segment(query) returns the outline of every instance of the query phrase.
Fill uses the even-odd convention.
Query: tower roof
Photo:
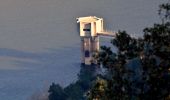
[[[102,20],[102,18],[99,18],[95,16],[88,16],[86,17],[81,17],[77,18],[77,23],[82,22],[94,22],[98,20]]]

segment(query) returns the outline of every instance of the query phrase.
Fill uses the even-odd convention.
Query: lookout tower
[[[81,59],[81,63],[87,65],[95,64],[96,63],[94,59],[93,58],[93,54],[97,51],[99,51],[99,35],[110,35],[110,33],[104,31],[103,28],[103,18],[99,18],[95,16],[89,16],[87,17],[81,17],[77,18],[77,22],[80,29],[79,31],[81,39],[81,50],[82,54]]]
[[[92,58],[93,54],[97,51],[99,50],[99,38],[97,34],[97,33],[102,31],[103,29],[103,20],[102,18],[98,18],[94,16],[89,16],[87,17],[83,17],[77,18],[77,23],[79,23],[80,31],[81,43],[81,47],[82,55],[81,60],[82,64],[88,65],[92,65],[90,64],[95,63],[93,59]]]

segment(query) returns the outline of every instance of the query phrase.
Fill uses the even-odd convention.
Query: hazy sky
[[[1,0],[0,3],[0,48],[11,48],[20,50],[33,51],[42,51],[48,48],[58,48],[73,45],[79,44],[79,39],[76,28],[76,17],[92,15],[98,16],[104,18],[105,24],[107,24],[106,29],[111,29],[115,30],[115,31],[119,29],[126,30],[130,33],[137,33],[141,34],[143,28],[150,25],[158,19],[157,15],[158,5],[162,2],[168,0]]]

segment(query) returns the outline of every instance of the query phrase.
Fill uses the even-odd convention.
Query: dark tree
[[[71,84],[64,88],[63,89],[60,85],[52,83],[52,85],[50,87],[48,93],[49,91],[49,100],[85,100],[85,97],[86,93],[90,88],[92,85],[94,79],[95,81],[95,70],[94,66],[81,66],[81,69],[79,74],[78,75],[78,80],[75,82]]]
[[[62,87],[57,84],[52,83],[52,85],[50,87],[48,93],[49,91],[49,100],[66,100],[67,97]]]
[[[133,38],[124,31],[119,31],[114,40],[112,40],[112,44],[116,46],[120,50],[116,54],[112,52],[110,48],[105,46],[101,47],[101,51],[95,56],[96,60],[106,68],[107,70],[103,76],[97,79],[95,83],[91,89],[88,96],[89,100],[94,100],[92,99],[99,100],[170,100],[170,3],[160,5],[159,15],[161,18],[161,23],[156,24],[152,27],[146,28],[144,30],[144,34],[143,38],[137,39]],[[132,68],[128,67],[132,65]]]

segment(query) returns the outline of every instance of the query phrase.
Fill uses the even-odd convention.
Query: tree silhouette
[[[170,3],[160,5],[159,13],[162,23],[154,24],[153,27],[145,28],[144,31],[144,36],[141,38],[133,38],[124,31],[119,31],[115,38],[110,42],[118,48],[118,53],[113,53],[110,47],[103,46],[100,51],[95,57],[99,64],[102,64],[107,70],[104,75],[100,75],[91,89],[88,96],[89,100],[170,100]],[[132,64],[134,69],[129,69],[130,62],[135,63],[140,62],[136,65]]]

